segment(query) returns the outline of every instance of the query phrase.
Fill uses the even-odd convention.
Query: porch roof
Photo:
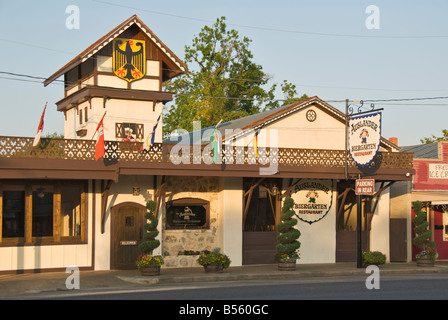
[[[218,164],[211,163],[211,157],[206,157],[210,150],[203,145],[197,154],[193,151],[181,162],[181,158],[175,158],[178,146],[173,144],[155,144],[150,151],[141,152],[141,142],[127,142],[105,141],[105,157],[98,162],[94,160],[95,142],[90,140],[42,139],[38,147],[32,147],[34,138],[12,137],[0,137],[0,179],[101,179],[118,181],[120,175],[222,176],[233,177],[249,177],[268,176],[282,178],[317,178],[334,179],[357,178],[359,175],[385,181],[411,180],[414,173],[412,153],[396,152],[381,152],[380,160],[376,168],[361,171],[343,150],[296,149],[282,148],[260,150],[259,159],[255,157],[251,148],[235,146],[225,150]]]

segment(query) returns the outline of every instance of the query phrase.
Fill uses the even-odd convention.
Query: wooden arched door
[[[138,249],[138,245],[141,241],[144,230],[143,226],[145,221],[144,216],[146,209],[144,206],[136,203],[129,202],[125,202],[112,207],[111,212],[111,266],[112,269],[132,269],[136,268],[135,262],[137,257],[140,253]]]

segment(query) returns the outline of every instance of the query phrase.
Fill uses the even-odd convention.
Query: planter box
[[[177,268],[182,267],[180,268],[189,267],[203,267],[197,263],[197,259],[199,258],[199,255],[180,255],[178,256],[165,256],[164,259],[165,262],[164,265],[165,268]]]

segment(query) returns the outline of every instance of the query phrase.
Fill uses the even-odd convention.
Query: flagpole
[[[96,134],[98,130],[98,126],[94,133],[91,139],[89,140],[93,141],[93,139]],[[102,118],[98,124],[101,123],[101,122],[104,118],[107,112],[107,110],[106,110],[102,117]],[[87,149],[88,150],[90,149],[91,145],[89,145]]]
[[[43,132],[44,122],[44,118],[46,110],[46,108],[48,103],[47,101],[45,105],[40,119],[37,131],[35,138],[33,142],[33,147],[35,147],[39,144],[41,136]]]

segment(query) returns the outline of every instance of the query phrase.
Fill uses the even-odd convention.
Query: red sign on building
[[[357,179],[356,181],[355,190],[355,194],[358,195],[371,195],[375,194],[375,180],[373,179]]]

